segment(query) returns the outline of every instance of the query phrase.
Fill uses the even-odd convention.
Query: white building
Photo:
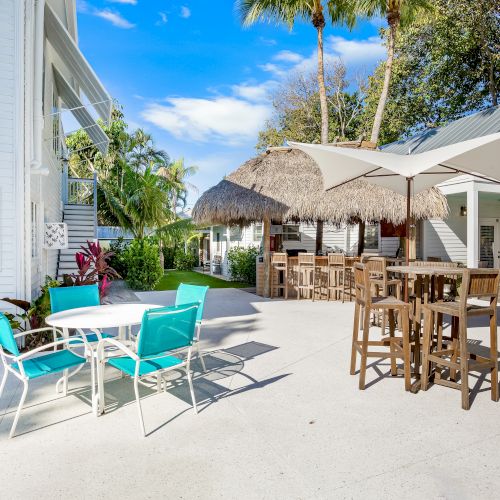
[[[111,98],[78,48],[75,0],[0,0],[0,279],[0,297],[14,297],[29,300],[38,294],[45,275],[56,276],[61,258],[59,250],[44,250],[44,237],[45,223],[58,222],[71,219],[70,213],[75,207],[68,207],[64,215],[64,210],[68,195],[67,179],[64,179],[64,134],[60,111],[70,110],[79,125],[85,129],[97,147],[103,151],[107,149],[107,138],[95,121],[97,117],[107,121],[110,115]],[[80,235],[84,238],[95,235],[95,220],[93,206],[82,207],[83,216],[78,215],[84,227]],[[69,180],[71,193],[84,189],[92,190],[92,180],[78,184]]]
[[[439,257],[443,260],[463,263],[469,267],[500,267],[500,183],[463,175],[438,185],[447,198],[450,210],[448,219],[417,222],[417,257],[424,259],[431,257]],[[496,106],[463,118],[441,128],[428,130],[407,140],[400,141],[383,147],[384,150],[399,154],[418,153],[481,136],[500,132],[500,107]],[[220,256],[222,263],[222,274],[228,276],[227,250],[233,246],[261,246],[262,224],[255,224],[250,227],[241,229],[216,226],[210,227],[210,235],[201,241],[204,259]],[[337,227],[324,225],[323,251],[341,251],[351,254],[356,254],[358,239],[358,226]],[[292,224],[283,226],[282,245],[283,250],[300,249],[315,252],[316,225]],[[383,237],[379,223],[366,226],[365,237],[365,251],[394,257],[400,245],[399,237]],[[500,154],[499,150],[499,175],[500,179]]]

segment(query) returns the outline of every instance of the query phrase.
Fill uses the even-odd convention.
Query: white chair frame
[[[138,385],[144,379],[157,375],[157,392],[160,393],[162,382],[166,393],[166,382],[162,377],[167,372],[183,368],[187,377],[194,410],[197,415],[198,412],[192,382],[192,376],[190,366],[192,354],[192,346],[188,347],[188,352],[185,360],[174,366],[149,373],[143,376],[139,376],[140,362],[147,360],[141,358],[129,348],[121,342],[115,339],[105,338],[99,342],[97,349],[97,358],[98,368],[97,372],[98,386],[98,413],[103,414],[105,410],[104,371],[106,360],[107,360],[104,348],[106,343],[112,345],[123,352],[127,356],[135,360],[135,371],[133,379],[135,396],[138,407],[140,428],[141,435],[146,437],[146,433],[141,405]],[[149,360],[158,359],[166,356],[164,355],[146,359]],[[140,331],[136,339],[139,339]]]
[[[6,353],[0,345],[0,356],[2,360],[4,368],[4,372],[0,386],[0,397],[2,396],[6,383],[9,372],[11,373],[23,383],[23,391],[21,397],[14,419],[9,436],[10,439],[14,436],[20,415],[22,409],[27,395],[29,379],[24,370],[23,361],[36,354],[52,347],[55,352],[60,345],[68,345],[77,342],[81,342],[87,351],[92,349],[87,341],[82,338],[73,338],[63,338],[41,346],[17,356]],[[57,334],[63,334],[52,327],[45,327],[14,334],[14,340],[29,334],[45,331],[52,331],[55,339]],[[68,369],[65,369],[63,379],[63,390],[64,396],[67,396],[68,388]],[[94,364],[91,362],[91,369],[92,389],[95,384]],[[11,367],[12,363],[18,363],[19,371]],[[74,354],[87,360],[87,355]]]

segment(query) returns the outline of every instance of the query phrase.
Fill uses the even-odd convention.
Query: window
[[[261,224],[254,224],[253,229],[253,240],[255,241],[259,241],[262,239],[263,233],[263,225]]]
[[[379,239],[380,225],[377,221],[376,223],[366,223],[365,227],[364,238],[364,249],[370,251],[379,251]]]
[[[36,203],[32,202],[31,205],[31,254],[32,258],[37,258],[39,250],[38,221],[38,208]]]
[[[218,231],[216,234],[216,252],[219,253],[221,252],[221,247],[220,234]]]
[[[242,237],[242,231],[241,227],[237,226],[233,226],[229,228],[229,232],[230,240],[233,241],[241,241]]]
[[[288,225],[283,225],[283,241],[301,241],[300,227],[297,223],[297,225],[287,224]]]

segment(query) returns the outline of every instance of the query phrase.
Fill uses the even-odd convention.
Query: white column
[[[479,198],[476,184],[473,181],[468,188],[467,193],[467,267],[472,268],[478,267],[479,261],[479,204],[478,202]]]

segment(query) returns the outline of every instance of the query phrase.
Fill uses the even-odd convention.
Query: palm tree
[[[380,96],[375,115],[370,139],[372,143],[377,144],[379,137],[384,112],[388,96],[394,58],[395,44],[397,33],[400,25],[410,23],[417,13],[422,10],[430,10],[432,7],[428,0],[357,0],[358,7],[359,11],[371,17],[376,16],[382,16],[386,18],[389,28],[388,38],[387,57],[385,67],[384,79]]]
[[[197,187],[186,180],[198,171],[198,167],[194,166],[186,166],[183,157],[170,163],[161,163],[161,166],[157,169],[156,173],[167,182],[168,188],[171,194],[173,211],[175,213],[180,201],[181,208],[185,208],[187,200],[187,196],[188,190],[192,190],[197,191]]]
[[[326,7],[329,17],[334,24],[346,24],[351,28],[356,22],[355,0],[238,0],[237,5],[243,20],[243,24],[247,26],[259,21],[273,21],[286,24],[291,30],[297,18],[311,22],[317,32],[317,46],[318,58],[317,75],[321,114],[321,144],[328,144],[328,109],[324,73],[323,33],[326,23],[324,11]]]
[[[279,23],[285,23],[291,30],[297,18],[311,22],[317,32],[317,54],[318,60],[317,71],[318,89],[321,113],[321,144],[327,144],[329,140],[328,122],[329,118],[324,72],[324,60],[323,33],[326,23],[324,11],[326,7],[330,20],[335,24],[346,24],[350,27],[354,26],[356,18],[355,0],[238,0],[237,4],[242,16],[244,25],[250,25],[259,20],[275,21]],[[316,230],[316,253],[322,250],[323,238],[323,221],[318,220]]]

